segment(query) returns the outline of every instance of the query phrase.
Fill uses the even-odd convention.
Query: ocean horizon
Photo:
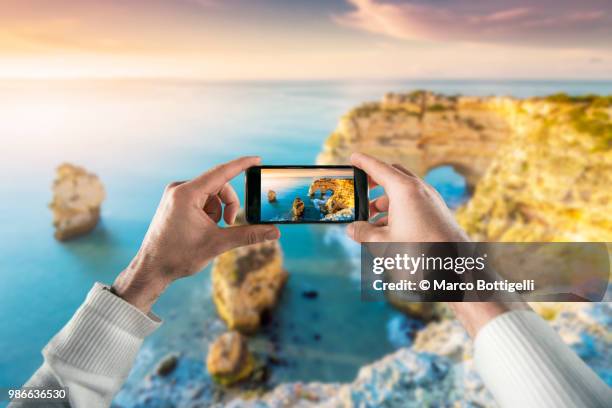
[[[41,349],[70,318],[95,281],[110,284],[137,251],[166,184],[194,177],[213,166],[241,155],[261,155],[263,164],[313,164],[325,141],[342,115],[360,103],[379,100],[387,92],[406,92],[420,88],[448,94],[477,95],[543,96],[561,92],[572,94],[612,94],[612,81],[460,80],[308,81],[221,82],[136,80],[14,81],[0,79],[0,137],[4,154],[0,166],[0,277],[0,319],[5,322],[0,342],[0,387],[20,387],[42,362]],[[410,336],[419,323],[402,315],[385,303],[363,303],[359,297],[359,274],[355,267],[360,248],[345,237],[342,226],[294,225],[281,227],[281,240],[289,282],[273,315],[285,364],[272,370],[270,382],[299,381],[341,382],[353,379],[360,367],[410,343]],[[130,378],[116,400],[127,406],[134,400],[130,389],[146,375],[163,355],[174,351],[202,362],[210,341],[224,330],[211,301],[209,266],[204,273],[178,282],[165,293],[153,310],[165,320],[164,325],[146,340]],[[49,205],[55,168],[64,161],[81,165],[100,176],[108,195],[102,206],[102,221],[90,235],[63,244],[54,240]],[[468,198],[464,180],[449,167],[432,170],[427,179],[439,190],[450,207],[455,208]],[[270,333],[265,327],[252,341],[253,349],[261,351],[269,346]],[[245,190],[242,176],[232,182],[242,199]],[[319,294],[315,301],[301,295],[314,290]]]

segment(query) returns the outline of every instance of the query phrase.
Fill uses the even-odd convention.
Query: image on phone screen
[[[262,168],[261,173],[261,207],[260,221],[265,222],[281,222],[285,221],[302,222],[350,221],[355,220],[355,191],[353,170],[349,168],[338,168],[284,169]]]

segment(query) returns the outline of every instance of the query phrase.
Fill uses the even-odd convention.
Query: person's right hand
[[[380,213],[388,213],[372,223],[365,221],[358,221],[348,225],[347,234],[357,242],[460,242],[469,240],[467,236],[457,224],[453,215],[437,191],[404,167],[398,164],[389,165],[368,155],[360,153],[354,153],[351,157],[351,164],[365,171],[369,175],[370,188],[380,185],[384,188],[385,194],[370,202],[370,218]]]

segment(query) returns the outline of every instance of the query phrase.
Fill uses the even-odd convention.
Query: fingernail
[[[265,233],[264,238],[266,240],[274,240],[278,238],[278,234],[279,235],[277,230],[270,230]]]

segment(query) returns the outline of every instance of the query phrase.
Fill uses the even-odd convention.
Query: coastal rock
[[[276,407],[280,406],[305,407],[409,407],[436,406],[442,401],[459,401],[462,395],[453,391],[455,380],[451,362],[446,358],[428,354],[420,354],[404,348],[372,364],[362,368],[353,382],[345,384],[304,383],[283,384],[261,397],[254,399],[236,399],[227,404],[228,407]]]
[[[446,96],[423,91],[403,94],[386,94],[382,101],[360,105],[342,117],[336,129],[327,139],[317,161],[321,164],[345,164],[353,151],[364,151],[386,161],[401,163],[421,176],[439,165],[450,165],[465,178],[468,188],[474,194],[465,207],[458,210],[457,219],[474,240],[519,242],[536,241],[612,241],[612,145],[612,96],[571,97],[564,94],[532,98]]]
[[[363,104],[342,117],[336,129],[327,139],[317,161],[321,164],[346,164],[352,151],[365,151],[385,161],[401,163],[422,177],[438,165],[450,165],[464,177],[473,197],[456,214],[457,220],[475,241],[539,242],[554,241],[612,241],[612,144],[612,97],[555,95],[547,97],[531,98],[446,96],[424,91],[403,94],[388,94],[379,102]],[[391,298],[393,304],[413,315],[422,315],[423,304],[414,306]]]
[[[421,177],[430,170],[441,165],[451,165],[464,176],[469,189],[473,188],[488,168],[500,145],[511,137],[511,129],[506,119],[491,105],[494,98],[471,98],[439,95],[423,91],[416,91],[408,94],[387,94],[382,101],[363,104],[343,116],[334,132],[328,137],[317,160],[318,164],[348,164],[350,154],[355,151],[366,152],[391,163],[401,163]]]
[[[406,300],[400,295],[392,293],[386,293],[386,298],[389,303],[397,309],[408,315],[428,322],[434,320],[438,320],[451,317],[452,313],[445,303],[435,302],[411,302]]]
[[[354,208],[343,208],[332,213],[326,214],[323,218],[323,220],[328,221],[353,221],[355,218],[355,213]]]
[[[305,205],[301,198],[297,197],[296,197],[293,202],[292,207],[292,212],[294,220],[302,218],[305,209]]]
[[[173,353],[168,355],[161,359],[156,368],[155,373],[160,376],[164,377],[168,375],[174,371],[178,364],[179,354]]]
[[[243,333],[251,333],[256,331],[260,326],[262,314],[272,308],[276,304],[288,275],[284,269],[282,251],[277,241],[268,241],[231,250],[220,255],[214,261],[212,271],[212,281],[213,299],[220,316],[231,330],[237,330]],[[236,226],[244,223],[244,213],[237,219]]]
[[[271,202],[276,202],[277,200],[276,192],[273,190],[269,190],[267,194],[267,196],[268,202],[273,203]]]
[[[206,363],[208,371],[215,381],[223,385],[228,386],[245,379],[251,375],[255,367],[254,358],[248,349],[246,338],[238,332],[232,331],[223,334],[214,341],[209,347]]]
[[[378,406],[391,408],[411,406],[496,407],[493,397],[486,389],[473,364],[473,344],[458,321],[447,320],[427,324],[417,336],[412,348],[403,348],[371,364],[362,367],[354,381],[346,383],[287,383],[281,384],[266,392],[245,392],[234,386],[220,397],[218,388],[211,384],[202,361],[181,356],[172,377],[151,376],[128,390],[124,389],[121,394],[129,393],[134,401],[142,401],[148,398],[171,402],[173,406],[200,406],[253,408],[300,407],[345,407]],[[612,385],[612,372],[608,363],[612,343],[609,332],[612,303],[536,303],[531,306],[544,316],[561,337],[608,385]]]
[[[327,200],[324,206],[320,209],[329,216],[328,220],[333,220],[334,216],[340,219],[349,215],[354,217],[354,213],[348,214],[348,210],[353,210],[355,206],[354,193],[354,179],[320,178],[313,181],[309,188],[308,195],[313,198],[318,190],[323,197],[327,191],[332,191],[332,195]],[[335,215],[344,210],[343,214]]]
[[[513,131],[512,136],[500,149],[485,175],[479,182],[473,196],[464,208],[459,209],[456,217],[473,239],[483,241],[529,242],[556,241],[593,241],[608,242],[612,240],[612,104],[612,97],[563,98],[558,95],[549,98],[498,102],[497,109],[508,121]]]
[[[416,334],[413,346],[413,350],[420,352],[432,353],[449,358],[456,362],[461,362],[471,359],[473,355],[472,341],[462,325],[456,319],[448,319],[438,322],[431,322]]]
[[[88,233],[94,229],[100,218],[100,207],[105,198],[105,189],[98,177],[94,174],[87,172],[84,168],[70,164],[64,163],[57,168],[56,178],[53,184],[53,198],[49,206],[53,214],[53,224],[55,228],[55,238],[62,241],[77,237]]]
[[[459,322],[454,319],[430,323],[418,333],[412,349],[403,348],[370,365],[362,367],[354,382],[343,384],[303,383],[283,384],[263,395],[253,399],[238,398],[229,403],[229,407],[272,407],[283,406],[306,407],[343,407],[366,406],[403,407],[414,406],[497,407],[496,403],[476,371],[473,361],[473,343]],[[548,312],[549,323],[558,332],[565,343],[571,346],[590,367],[608,384],[612,384],[612,373],[606,361],[612,343],[606,333],[612,311],[612,306],[608,303],[545,303],[542,308],[536,306],[537,312],[552,308],[555,312]]]

